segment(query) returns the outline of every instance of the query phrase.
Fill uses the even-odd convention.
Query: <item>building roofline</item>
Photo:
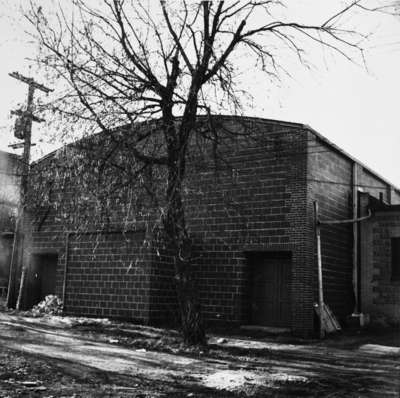
[[[5,151],[0,149],[0,153],[5,154],[5,155],[19,159],[23,156],[14,153]]]
[[[381,180],[385,184],[391,187],[400,194],[400,189],[395,185],[378,173],[374,171],[368,166],[361,162],[324,136],[309,125],[300,123],[281,120],[248,116],[230,115],[224,114],[214,115],[215,116],[226,119],[236,119],[252,121],[256,121],[260,123],[273,124],[295,128],[310,132],[333,149],[343,155],[343,156],[356,163],[375,177]],[[73,142],[55,150],[32,163],[37,164],[52,156],[62,148],[72,145],[80,141],[80,140]],[[139,122],[138,125],[157,122],[162,119],[154,119],[149,121]],[[198,115],[198,118],[203,118],[208,117],[205,115]],[[92,135],[93,136],[101,134],[101,131]],[[176,117],[178,121],[181,117]]]
[[[310,126],[304,124],[303,127],[306,130],[310,132],[317,137],[322,141],[343,155],[350,160],[356,163],[375,177],[379,179],[384,183],[391,186],[394,189],[400,194],[400,188],[399,188],[388,180],[380,175],[380,174],[376,172],[362,162],[358,160],[347,152],[335,144],[327,138],[317,131]]]

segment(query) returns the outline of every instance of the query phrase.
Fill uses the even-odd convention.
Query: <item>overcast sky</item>
[[[280,84],[272,85],[268,82],[258,82],[251,87],[254,97],[253,108],[248,110],[248,114],[260,117],[279,119],[307,124],[396,185],[400,188],[400,168],[398,163],[400,144],[400,132],[398,116],[400,110],[400,18],[388,17],[382,15],[365,21],[364,31],[370,29],[377,32],[368,44],[367,63],[369,71],[347,62],[343,59],[330,57],[327,61],[315,60],[316,67],[310,71],[303,69],[299,66],[291,70],[293,79],[284,79]],[[11,151],[7,145],[15,141],[11,132],[12,121],[9,116],[10,109],[15,109],[17,103],[25,101],[27,86],[7,76],[9,72],[16,71],[33,76],[34,70],[26,58],[34,55],[35,47],[24,34],[25,23],[18,15],[18,4],[26,0],[12,2],[0,0],[0,52],[1,56],[0,71],[0,149]],[[36,127],[33,134],[33,141],[38,143],[36,153],[48,152],[52,147],[41,143],[41,137]],[[312,17],[313,13],[320,12],[310,5],[316,1],[304,0],[300,12]],[[326,1],[318,3],[326,5]],[[336,0],[330,0],[331,5]]]

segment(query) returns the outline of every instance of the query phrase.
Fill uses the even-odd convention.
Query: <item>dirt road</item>
[[[264,397],[268,396],[393,397],[400,397],[400,342],[394,334],[387,335],[386,339],[366,336],[361,338],[349,337],[321,342],[296,344],[269,339],[257,340],[230,337],[222,340],[212,336],[208,349],[191,351],[167,346],[158,347],[164,352],[149,349],[149,340],[158,340],[157,333],[166,334],[160,329],[137,327],[132,326],[128,331],[121,327],[102,327],[98,330],[67,327],[61,322],[52,323],[0,313],[0,345],[3,350],[0,359],[0,397],[28,396],[49,397],[74,396],[156,397],[160,396],[187,397],[222,397],[241,396]],[[37,361],[37,368],[43,367],[43,378],[29,369],[20,377],[16,377],[12,359],[14,355],[29,364]],[[20,395],[13,395],[17,385]],[[138,334],[143,337],[138,345]],[[118,334],[118,330],[124,330],[124,334]]]

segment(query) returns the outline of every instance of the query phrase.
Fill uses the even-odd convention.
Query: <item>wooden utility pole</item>
[[[26,276],[27,267],[23,260],[24,224],[24,215],[27,203],[27,199],[29,184],[30,158],[30,153],[32,144],[31,140],[32,128],[32,121],[44,121],[32,114],[33,108],[33,101],[35,89],[48,93],[52,90],[45,86],[36,82],[33,78],[29,78],[22,75],[17,72],[11,72],[10,76],[28,85],[28,93],[26,107],[26,111],[19,110],[10,112],[19,116],[19,124],[16,123],[15,136],[20,139],[23,139],[23,149],[20,188],[20,196],[14,240],[13,249],[11,259],[7,299],[7,307],[13,307],[16,299],[16,283],[18,270],[21,270],[21,275],[19,292],[15,308],[20,309]],[[19,126],[18,132],[17,125]]]

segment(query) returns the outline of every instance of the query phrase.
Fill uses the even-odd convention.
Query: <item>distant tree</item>
[[[129,151],[136,161],[130,177],[148,174],[156,167],[165,175],[165,187],[146,186],[158,200],[161,224],[174,258],[176,288],[180,311],[180,320],[185,341],[191,344],[205,343],[205,333],[192,273],[192,241],[189,235],[185,218],[184,192],[189,144],[195,135],[201,135],[202,139],[218,145],[217,129],[210,135],[212,116],[224,109],[239,115],[242,111],[242,100],[247,97],[241,88],[239,74],[250,66],[265,73],[268,79],[277,78],[287,72],[287,55],[291,54],[301,65],[308,66],[307,42],[316,44],[350,60],[363,60],[363,42],[367,37],[350,26],[351,16],[363,14],[378,10],[372,1],[337,1],[336,11],[316,22],[287,19],[293,2],[280,0],[230,1],[203,1],[191,2],[182,0],[153,2],[126,0],[113,0],[93,1],[75,0],[69,5],[55,6],[47,11],[40,1],[32,1],[30,10],[26,14],[34,29],[34,35],[40,46],[38,60],[48,74],[59,80],[59,96],[51,104],[51,109],[62,117],[62,123],[72,132],[80,135],[99,131],[108,133],[122,126],[129,132]],[[210,119],[208,132],[195,128],[198,114]],[[159,118],[156,129],[137,129],[137,123]]]

